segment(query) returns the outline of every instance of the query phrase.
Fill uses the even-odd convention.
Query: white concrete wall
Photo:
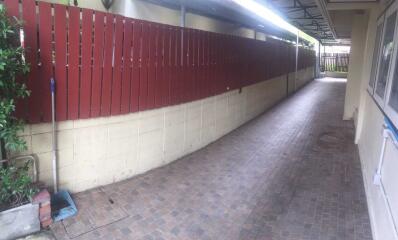
[[[287,93],[287,87],[286,74],[279,77],[243,88],[241,92],[237,90],[232,91],[197,101],[153,110],[111,117],[61,122],[57,124],[58,158],[58,170],[60,187],[75,192],[122,180],[161,166],[199,149],[223,136],[244,123],[260,114],[285,97]],[[52,186],[51,135],[51,124],[28,125],[23,134],[28,146],[27,154],[36,154],[39,165],[39,180]],[[309,70],[298,73],[301,79],[307,78],[311,80],[314,76],[309,74]]]
[[[350,59],[353,59],[349,63],[347,81],[347,85],[345,99],[344,114],[343,118],[346,120],[353,119],[356,123],[356,119],[355,117],[358,110],[360,91],[359,85],[362,79],[362,70],[364,58],[364,50],[366,41],[363,40],[366,38],[368,18],[367,14],[356,14],[353,18],[353,28],[351,34],[351,42]]]
[[[297,75],[296,83],[295,85],[293,84],[295,86],[295,90],[297,90],[304,86],[306,84],[312,79],[313,79],[314,73],[314,67],[310,67],[304,69],[298,70]]]
[[[350,109],[349,113],[352,113],[352,109],[358,109],[358,114],[356,120],[356,138],[355,140],[358,145],[369,211],[374,240],[394,240],[394,228],[390,221],[389,215],[379,187],[373,184],[373,176],[376,170],[381,150],[382,140],[382,136],[383,114],[367,91],[367,87],[370,76],[375,38],[376,28],[376,22],[381,10],[380,8],[370,9],[366,23],[366,36],[356,40],[352,45],[357,44],[364,46],[363,48],[351,48],[351,51],[362,51],[362,54],[352,54],[351,62],[362,62],[361,72],[354,73],[358,76],[356,81],[351,82],[351,86],[347,85],[347,99],[345,109]],[[383,169],[383,181],[386,186],[387,193],[393,203],[393,210],[395,215],[398,216],[398,199],[397,195],[398,191],[398,176],[396,173],[398,170],[397,162],[398,151],[393,148],[391,141],[387,145],[387,149],[385,157],[385,165]],[[349,71],[359,71],[361,70],[350,68]],[[355,28],[353,32],[362,31]],[[362,56],[362,60],[354,56]],[[362,30],[361,24],[356,24],[360,26]]]
[[[374,236],[374,240],[395,240],[393,226],[390,220],[386,205],[384,201],[380,187],[373,184],[373,176],[377,168],[379,157],[381,152],[382,138],[382,126],[384,117],[372,98],[368,95],[365,99],[366,103],[366,112],[364,117],[363,128],[366,129],[362,133],[358,143],[363,173],[372,228]],[[397,220],[398,210],[398,198],[396,195],[398,192],[398,177],[396,173],[398,170],[397,162],[398,158],[398,151],[389,140],[384,160],[385,161],[382,173],[383,177],[383,184],[390,187],[386,189],[391,202],[393,205],[393,211]]]

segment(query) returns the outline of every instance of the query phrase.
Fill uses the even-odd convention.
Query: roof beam
[[[331,30],[333,37],[336,38],[336,32],[332,25],[331,24],[331,18],[328,11],[326,7],[326,3],[325,0],[315,0],[315,2],[319,9],[323,17],[326,21],[330,30]]]
[[[364,10],[374,8],[379,6],[378,2],[357,2],[359,3],[351,2],[346,3],[340,2],[331,2],[326,5],[327,10]]]
[[[323,20],[323,18],[321,17],[288,17],[289,19],[294,20]]]

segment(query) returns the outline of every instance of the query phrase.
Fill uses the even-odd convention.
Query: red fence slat
[[[41,99],[40,103],[43,111],[42,114],[42,119],[47,122],[51,120],[51,104],[50,81],[51,77],[53,77],[52,68],[53,68],[52,49],[52,25],[51,4],[44,2],[39,2],[39,22],[40,32],[39,36],[40,46],[40,57],[41,67],[39,68],[40,84]],[[79,106],[76,103],[75,106]]]
[[[177,103],[178,85],[177,86],[178,70],[177,66],[178,64],[178,60],[176,48],[177,44],[177,33],[178,35],[177,29],[173,27],[173,28],[170,29],[170,58],[170,80],[169,87],[170,85],[169,92],[169,100],[171,105],[173,105]]]
[[[164,71],[163,73],[164,67],[164,51],[163,46],[164,44],[165,26],[160,25],[157,29],[155,47],[156,45],[156,51],[155,49],[156,55],[155,66],[156,82],[155,87],[156,85],[155,92],[155,107],[158,107],[157,108],[162,106],[162,86],[164,83]]]
[[[295,46],[273,39],[262,41],[186,28],[174,27],[162,24],[128,18],[113,14],[33,0],[4,0],[10,16],[21,16],[24,21],[24,43],[26,47],[26,60],[32,65],[27,84],[32,93],[27,102],[28,108],[28,121],[32,123],[51,121],[51,107],[49,81],[51,77],[55,77],[57,85],[56,100],[56,117],[58,121],[79,119],[128,113],[188,102],[228,91],[286,74],[295,70]],[[299,47],[297,70],[315,65],[315,55],[313,51]],[[24,107],[17,103],[18,111]]]
[[[162,106],[166,106],[170,104],[170,82],[171,78],[170,74],[171,54],[171,48],[170,43],[171,45],[170,37],[171,39],[172,30],[171,28],[167,26],[164,30],[163,43],[163,60],[162,64],[163,68],[163,80],[161,89],[162,89],[161,93],[162,97]]]
[[[140,79],[139,90],[140,88],[139,97],[139,110],[146,110],[148,107],[147,103],[148,91],[148,77],[149,45],[149,31],[150,27],[149,23],[145,22],[142,23],[141,43],[140,68]]]
[[[124,20],[122,16],[116,15],[115,22],[116,20],[115,27],[115,34],[114,32],[115,37],[114,44],[113,48],[114,48],[113,70],[113,74],[111,92],[111,114],[114,115],[120,114],[121,106],[121,101],[122,67],[123,40]]]
[[[89,118],[90,116],[91,99],[92,71],[92,44],[93,22],[93,10],[83,9],[82,14],[82,46],[81,51],[82,57],[81,61],[80,90],[80,101],[79,118]]]
[[[40,78],[36,77],[38,76],[37,42],[38,44],[37,33],[36,10],[36,4],[34,0],[24,0],[22,6],[23,13],[22,17],[25,22],[24,27],[24,32],[25,36],[24,41],[26,52],[26,59],[30,64],[30,71],[28,75],[27,82],[27,86],[31,93],[28,102],[28,121],[31,123],[36,123],[40,122],[40,95],[40,88],[41,90],[40,82]]]
[[[133,25],[132,54],[133,54],[132,59],[132,69],[131,78],[130,83],[131,81],[130,98],[130,112],[135,112],[139,110],[139,104],[140,98],[139,100],[140,92],[140,80],[141,58],[141,50],[142,42],[141,44],[142,28],[142,24],[138,21],[133,21]]]
[[[95,12],[94,35],[93,59],[92,79],[91,90],[91,117],[96,117],[100,116],[101,106],[101,99],[102,77],[103,56],[104,44],[104,22],[105,14],[100,12]]]
[[[17,0],[4,0],[4,4],[6,7],[7,11],[7,15],[10,17],[14,18],[14,17],[18,19],[20,18],[19,13],[19,1]]]
[[[121,106],[121,113],[128,113],[130,109],[130,91],[131,87],[132,57],[132,43],[133,33],[132,29],[133,25],[131,20],[126,18],[125,20],[124,29],[123,52],[123,70],[122,75]]]
[[[80,34],[80,9],[75,7],[69,7],[69,41],[68,74],[68,119],[78,119],[79,107],[79,56]]]
[[[148,48],[149,53],[148,62],[148,70],[147,87],[148,85],[147,94],[147,109],[153,109],[155,106],[155,100],[156,78],[156,50],[157,48],[156,43],[158,27],[156,24],[150,24],[149,33],[148,38],[149,36],[149,50]]]
[[[114,39],[114,15],[110,14],[106,14],[105,33],[104,52],[104,56],[103,75],[102,82],[101,105],[101,116],[106,116],[110,115],[111,111],[112,77],[113,77],[112,72],[112,68],[114,63],[113,61],[114,47],[113,43]]]
[[[67,77],[66,73],[67,53],[66,54],[67,46],[67,29],[64,27],[67,25],[66,16],[67,11],[66,6],[60,5],[55,5],[55,12],[54,10],[55,18],[54,30],[55,48],[55,73],[54,75],[56,83],[56,117],[57,121],[62,121],[67,119]]]

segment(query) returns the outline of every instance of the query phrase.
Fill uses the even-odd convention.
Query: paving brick
[[[253,120],[213,143],[177,161],[131,179],[74,195],[79,212],[77,216],[59,223],[52,224],[51,228],[58,239],[160,239],[175,240],[197,239],[298,240],[368,240],[372,239],[357,147],[354,143],[354,127],[352,122],[342,120],[345,86],[344,82],[322,81],[318,80],[309,84],[294,95]]]

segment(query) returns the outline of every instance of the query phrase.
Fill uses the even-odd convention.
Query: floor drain
[[[318,140],[317,145],[323,148],[336,148],[340,147],[341,144],[344,144],[344,137],[343,135],[337,132],[323,132],[318,138]]]

